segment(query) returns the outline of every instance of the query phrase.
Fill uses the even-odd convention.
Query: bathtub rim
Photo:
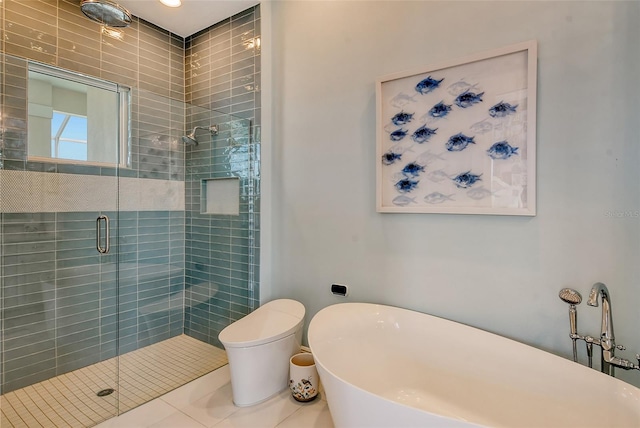
[[[388,398],[363,388],[330,370],[316,353],[312,341],[314,321],[318,322],[316,317],[320,314],[338,310],[346,310],[345,314],[354,314],[356,310],[348,310],[347,307],[376,308],[390,309],[394,312],[408,312],[420,316],[425,316],[452,323],[489,335],[500,341],[505,341],[536,353],[541,353],[550,358],[556,359],[558,363],[575,370],[580,370],[594,377],[601,382],[610,382],[617,392],[628,388],[634,391],[636,396],[640,398],[640,388],[622,380],[608,375],[589,367],[574,362],[566,358],[548,351],[502,335],[460,322],[431,314],[397,306],[376,303],[360,302],[341,302],[324,307],[314,315],[309,323],[308,332],[309,347],[314,356],[317,365],[338,381],[366,395],[396,406],[448,421],[454,421],[460,423],[464,423],[474,426],[483,426],[478,423],[459,418],[443,415]],[[326,401],[330,401],[328,396]]]
[[[342,302],[324,307],[314,315],[309,323],[308,330],[308,335],[309,349],[314,356],[315,364],[320,367],[340,382],[358,390],[368,396],[382,400],[392,405],[400,406],[404,408],[440,419],[444,421],[452,421],[462,423],[467,423],[473,426],[481,427],[482,425],[471,423],[462,419],[455,419],[432,412],[397,401],[391,399],[377,394],[367,390],[337,375],[334,371],[330,370],[318,359],[311,343],[311,331],[314,319],[317,315],[326,310],[335,310],[339,306],[370,306],[387,308],[391,308],[395,310],[413,312],[418,314],[425,315],[443,320],[461,324],[455,321],[429,314],[397,306],[376,303],[360,302]],[[485,331],[474,327],[463,324],[468,327],[474,328],[478,330]],[[325,398],[329,401],[329,397]]]

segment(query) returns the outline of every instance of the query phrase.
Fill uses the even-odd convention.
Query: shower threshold
[[[101,362],[16,390],[0,396],[0,406],[1,414],[0,427],[91,427],[118,414],[125,412],[226,364],[227,360],[225,351],[185,335],[180,335],[120,356]],[[113,393],[100,396],[97,393],[110,388],[115,389]],[[119,367],[119,381],[116,385],[116,371]]]

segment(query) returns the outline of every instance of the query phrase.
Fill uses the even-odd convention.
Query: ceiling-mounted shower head
[[[195,126],[192,132],[186,135],[181,137],[182,142],[187,145],[198,145],[196,137],[196,131],[199,129],[204,129],[209,131],[212,135],[216,135],[218,132],[218,125],[210,125],[209,127],[201,126]]]
[[[90,19],[103,25],[110,27],[114,27],[118,28],[127,27],[131,24],[132,20],[131,13],[126,9],[120,5],[110,0],[82,0],[80,4],[81,11]]]

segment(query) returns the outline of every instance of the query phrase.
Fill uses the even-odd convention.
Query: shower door
[[[12,426],[16,418],[31,426],[50,423],[77,426],[91,426],[117,414],[117,394],[111,394],[117,387],[117,354],[118,174],[124,165],[121,157],[126,135],[118,126],[127,121],[128,90],[117,85],[3,54],[1,60],[2,88],[2,129],[0,173],[0,318],[1,394],[2,426]]]

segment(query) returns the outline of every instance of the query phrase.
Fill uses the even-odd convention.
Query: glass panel
[[[239,216],[200,214],[200,187],[205,179],[247,176],[249,167],[247,152],[249,121],[168,99],[146,91],[135,89],[132,93],[134,116],[138,119],[132,122],[132,164],[137,177],[119,177],[121,193],[120,218],[119,303],[120,395],[120,412],[126,411],[185,383],[227,363],[226,354],[217,339],[218,332],[239,315],[249,312],[246,256],[233,256],[232,244],[238,246],[237,253],[247,252],[245,241],[239,240],[249,224]],[[139,189],[139,197],[134,203],[123,194],[143,182],[145,187]],[[241,186],[247,187],[247,179],[240,178]],[[245,274],[244,284],[238,277]],[[232,286],[242,290],[233,293]],[[239,231],[232,231],[233,224]]]
[[[49,160],[54,152],[67,159],[85,159],[91,154],[87,149],[87,120],[69,109],[51,109],[50,118],[44,127],[35,126],[43,117],[28,116],[29,90],[28,63],[23,59],[2,55],[0,61],[3,132],[0,171],[0,358],[2,425],[12,426],[12,418],[27,421],[27,425],[46,426],[50,421],[38,421],[38,416],[28,414],[30,406],[24,397],[39,395],[38,408],[55,407],[65,403],[82,403],[83,407],[69,406],[63,411],[70,426],[91,426],[116,415],[118,393],[107,394],[117,389],[117,354],[116,269],[118,247],[117,236],[117,168],[102,174],[102,168],[64,163],[41,163],[28,158],[27,140],[40,131],[44,139],[43,152]],[[108,149],[110,158],[118,165],[119,148],[117,132],[114,144]],[[119,117],[117,109],[111,116]],[[99,245],[105,254],[97,251]]]
[[[222,328],[256,308],[258,299],[255,283],[257,217],[254,168],[256,160],[250,121],[134,89],[126,95],[131,99],[131,110],[120,114],[118,119],[131,124],[121,138],[132,141],[109,149],[123,148],[115,159],[125,159],[130,169],[64,162],[38,162],[28,157],[27,140],[29,136],[27,61],[6,55],[1,62],[3,128],[0,164],[0,331],[1,408],[7,405],[6,395],[39,382],[56,382],[55,377],[75,370],[81,385],[69,389],[74,395],[87,394],[83,402],[100,405],[78,425],[87,426],[128,410],[227,363],[226,354],[217,337]],[[46,129],[47,153],[60,152],[83,145],[83,136],[74,131],[73,125],[82,115],[56,108]],[[204,180],[231,179],[237,184],[238,205],[231,215],[204,214],[200,207]],[[95,394],[103,390],[116,392],[97,399]],[[109,221],[109,249],[106,253],[107,217]],[[91,380],[83,375],[83,369],[92,371]],[[87,159],[91,159],[91,147],[87,144]],[[79,158],[83,155],[68,153],[64,156]],[[212,191],[212,199],[221,196]]]
[[[253,285],[249,278],[250,231],[255,225],[250,222],[250,205],[253,201],[250,162],[250,124],[248,120],[234,117],[195,106],[187,106],[187,129],[217,125],[218,132],[214,135],[208,135],[203,131],[198,145],[187,147],[186,156],[186,182],[187,194],[186,221],[187,237],[185,243],[186,267],[185,334],[224,349],[218,339],[218,335],[223,328],[253,310]],[[238,177],[240,190],[239,215],[206,214],[205,197],[202,193],[205,180]]]

